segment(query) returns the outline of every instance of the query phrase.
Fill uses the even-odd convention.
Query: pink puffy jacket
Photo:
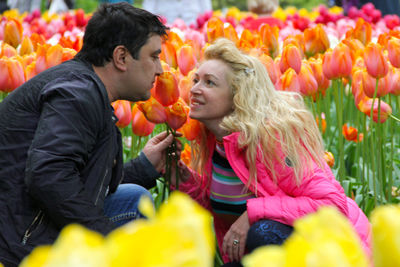
[[[315,212],[320,206],[329,205],[336,206],[344,215],[348,217],[361,239],[366,252],[370,255],[370,225],[368,219],[354,201],[345,195],[344,190],[335,178],[327,164],[323,170],[314,164],[313,169],[309,174],[303,178],[303,182],[298,187],[294,180],[294,173],[292,168],[286,165],[276,162],[274,165],[276,173],[277,183],[274,183],[270,172],[261,161],[261,155],[258,155],[256,164],[257,170],[257,198],[251,199],[247,201],[247,210],[250,224],[263,219],[271,219],[291,226],[295,220],[309,213]],[[211,135],[208,140],[209,158],[206,164],[206,171],[204,176],[199,179],[192,177],[187,181],[179,185],[179,190],[187,193],[204,207],[212,212],[209,196],[209,179],[206,175],[211,173],[212,169],[212,156],[215,146],[215,138]],[[235,172],[244,184],[248,184],[249,170],[247,166],[243,150],[239,149],[238,142],[239,133],[234,133],[223,138],[224,146],[228,161]],[[218,219],[218,216],[214,216],[214,225],[218,243],[221,253],[223,238],[230,226]],[[255,183],[250,184],[250,190],[255,191]],[[228,260],[227,256],[223,255],[224,262]]]

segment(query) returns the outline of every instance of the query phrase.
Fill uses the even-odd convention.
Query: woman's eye
[[[197,84],[198,83],[198,79],[193,79],[193,84]]]
[[[208,85],[215,85],[215,83],[213,81],[209,80],[207,80],[206,83]]]

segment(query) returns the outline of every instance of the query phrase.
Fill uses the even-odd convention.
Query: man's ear
[[[113,58],[112,60],[115,67],[117,69],[121,71],[126,71],[127,69],[127,65],[128,57],[130,54],[128,50],[125,46],[121,45],[119,45],[115,47],[113,51]]]

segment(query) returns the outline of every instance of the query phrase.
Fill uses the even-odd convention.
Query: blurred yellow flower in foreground
[[[53,246],[44,246],[35,248],[31,254],[22,262],[21,267],[84,267],[125,267],[129,266],[142,267],[154,266],[203,267],[213,266],[215,243],[212,227],[211,215],[199,205],[191,200],[189,196],[179,192],[173,192],[165,205],[164,203],[156,215],[151,209],[152,205],[148,199],[141,202],[140,206],[149,219],[140,219],[127,224],[113,231],[105,238],[101,235],[78,225],[70,225],[64,228]]]
[[[373,244],[373,256],[375,267],[383,267],[400,266],[400,206],[390,205],[377,207],[371,214],[371,220],[373,236],[372,242]]]
[[[332,266],[351,267],[368,267],[369,263],[368,259],[361,245],[361,241],[349,222],[340,212],[331,207],[323,207],[316,213],[304,217],[295,222],[294,226],[295,230],[293,233],[282,246],[265,246],[258,249],[253,253],[247,256],[243,260],[244,267],[272,266],[275,267],[328,267]]]

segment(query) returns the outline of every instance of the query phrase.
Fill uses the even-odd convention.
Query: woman
[[[204,127],[200,138],[192,144],[192,176],[185,178],[179,189],[189,194],[213,214],[217,240],[225,262],[234,261],[239,262],[244,253],[266,244],[280,244],[291,234],[293,222],[300,217],[315,211],[322,205],[336,206],[353,223],[367,251],[369,250],[369,222],[355,202],[346,196],[343,189],[336,180],[323,158],[324,151],[322,139],[314,119],[297,93],[280,91],[275,90],[263,65],[258,59],[241,53],[232,42],[221,38],[205,50],[204,61],[195,74],[194,84],[191,90],[190,117],[199,120]]]

